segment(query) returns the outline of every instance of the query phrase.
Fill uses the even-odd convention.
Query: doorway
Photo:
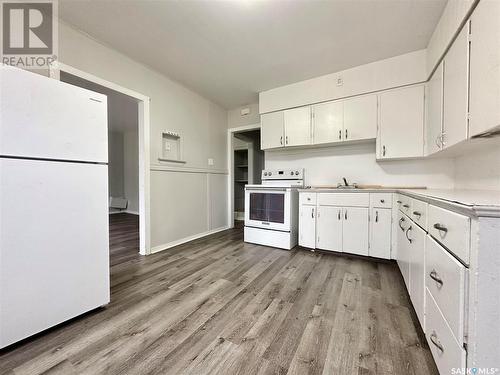
[[[230,145],[229,149],[230,171],[230,206],[230,227],[234,226],[236,223],[241,225],[245,217],[245,184],[261,184],[261,174],[264,167],[264,151],[261,150],[260,139],[260,125],[256,125],[239,129],[229,129],[229,141]]]

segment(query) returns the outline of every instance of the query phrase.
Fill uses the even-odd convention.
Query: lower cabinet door
[[[409,292],[411,300],[422,327],[425,331],[425,321],[424,317],[425,305],[424,307],[425,295],[425,245],[426,233],[418,226],[412,223],[408,232],[409,244],[409,252],[410,260],[409,265],[410,285]]]
[[[314,249],[316,246],[316,205],[300,205],[299,222],[299,245],[305,247]]]
[[[326,206],[318,206],[317,223],[317,234],[316,245],[318,249],[342,252],[342,207]]]
[[[342,238],[343,240],[343,252],[367,256],[368,254],[369,212],[369,208],[351,207],[343,207],[343,226],[342,230],[343,234]]]
[[[410,252],[409,243],[406,236],[407,231],[410,226],[410,219],[403,214],[404,213],[399,212],[398,217],[398,223],[396,228],[397,232],[397,262],[403,277],[405,283],[408,290],[410,289],[410,255],[409,257]]]
[[[390,259],[391,253],[391,242],[392,210],[388,209],[373,208],[371,214],[370,246],[369,251],[370,256],[379,258]]]

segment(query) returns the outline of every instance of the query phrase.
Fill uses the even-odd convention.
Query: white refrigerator
[[[110,299],[109,270],[107,110],[107,97],[103,95],[20,69],[2,66],[0,70],[0,349],[107,303]]]

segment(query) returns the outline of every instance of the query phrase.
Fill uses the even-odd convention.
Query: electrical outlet
[[[170,151],[171,149],[171,144],[168,142],[166,142],[165,145],[165,151]]]
[[[208,164],[209,166],[213,166],[214,164],[214,159],[212,158],[208,158]]]
[[[343,78],[341,77],[337,77],[337,86],[343,86]]]

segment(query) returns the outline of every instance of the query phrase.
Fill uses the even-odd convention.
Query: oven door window
[[[249,214],[250,220],[265,222],[280,223],[285,223],[285,193],[260,193],[250,193],[250,209]]]

